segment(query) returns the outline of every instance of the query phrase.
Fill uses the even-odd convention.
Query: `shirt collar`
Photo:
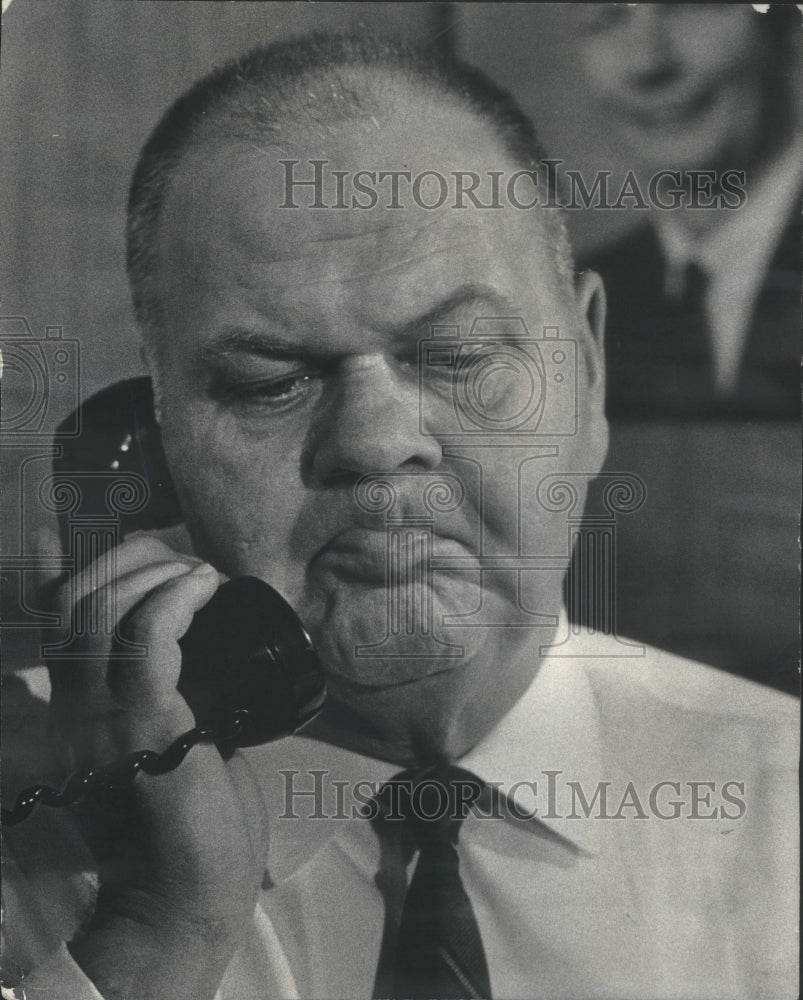
[[[760,285],[770,260],[772,251],[779,240],[803,182],[803,136],[798,136],[770,167],[750,191],[744,205],[734,210],[721,210],[722,223],[700,238],[692,237],[671,212],[660,214],[656,221],[656,232],[668,265],[668,293],[680,293],[679,280],[686,265],[696,262],[714,281],[730,278],[737,282],[739,276],[745,277],[751,285]]]
[[[511,799],[521,820],[497,819],[493,822],[543,835],[545,831],[586,854],[595,854],[599,849],[600,821],[594,818],[572,817],[568,782],[578,782],[588,802],[603,776],[598,714],[584,665],[600,651],[599,643],[586,644],[575,639],[571,645],[559,647],[559,654],[539,657],[537,640],[533,642],[533,655],[540,658],[534,678],[519,700],[483,738],[455,764],[469,770]],[[281,882],[348,827],[373,792],[400,771],[399,766],[300,735],[241,751],[261,788],[272,823],[268,868],[272,879]],[[569,634],[565,611],[560,620],[558,634]],[[483,823],[483,830],[488,830],[488,820],[469,816],[465,823]],[[558,797],[550,809],[550,782]],[[323,803],[318,815],[314,816],[316,800]],[[509,818],[507,807],[500,811]]]
[[[596,853],[599,847],[599,821],[592,818],[570,818],[571,806],[567,800],[568,782],[578,782],[589,801],[602,777],[602,758],[598,714],[584,667],[586,656],[594,653],[575,643],[570,649],[561,646],[562,655],[551,655],[543,659],[532,682],[521,698],[503,718],[458,764],[489,782],[499,783],[521,812],[529,812],[553,833],[588,853]],[[536,782],[535,791],[527,782]]]

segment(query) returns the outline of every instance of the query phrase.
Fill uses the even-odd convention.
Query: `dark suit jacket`
[[[798,517],[800,506],[800,219],[797,215],[786,229],[756,303],[736,391],[727,400],[716,397],[711,382],[696,378],[688,345],[673,358],[673,324],[677,323],[676,307],[664,295],[664,267],[657,240],[651,229],[638,230],[584,263],[603,275],[609,302],[606,349],[611,444],[605,470],[636,472],[646,482],[647,502],[638,513],[618,517],[616,547],[616,616],[618,633],[790,690],[798,689]],[[599,624],[599,613],[593,608],[569,607],[574,619]]]
[[[784,232],[755,305],[735,394],[727,398],[717,398],[712,389],[695,381],[694,355],[680,353],[690,325],[700,324],[702,317],[684,315],[664,291],[665,265],[658,241],[651,226],[644,226],[583,262],[583,266],[599,272],[604,281],[608,299],[608,317],[606,326],[607,406],[611,419],[633,419],[721,417],[727,419],[799,419],[801,411],[800,372],[801,216],[797,210]]]

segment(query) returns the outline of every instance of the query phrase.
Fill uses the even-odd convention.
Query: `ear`
[[[604,393],[605,375],[604,334],[606,315],[606,297],[601,277],[594,271],[587,270],[575,272],[575,293],[578,315],[585,335],[587,374],[590,386],[601,386]]]
[[[144,341],[140,349],[140,357],[151,379],[153,389],[154,407],[154,416],[157,424],[161,424],[161,381],[159,377],[159,373],[158,360],[156,356],[156,352],[153,346]]]
[[[605,394],[606,388],[604,334],[606,314],[606,300],[603,282],[598,273],[588,270],[575,273],[575,291],[577,314],[581,329],[581,335],[579,339],[580,353],[585,366],[586,381],[583,392],[586,399],[586,418],[589,424],[592,449],[601,466],[608,449],[608,426],[605,414]]]

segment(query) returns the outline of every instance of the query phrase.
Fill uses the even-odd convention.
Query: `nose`
[[[680,69],[680,60],[672,34],[668,29],[663,11],[647,4],[638,4],[632,9],[625,47],[622,53],[627,74],[632,86],[645,90],[657,88],[674,80]]]
[[[313,480],[322,485],[345,479],[352,481],[361,475],[395,471],[426,471],[436,468],[442,460],[442,448],[438,440],[421,429],[418,385],[415,376],[395,370],[393,361],[378,354],[344,361],[328,405],[324,407],[313,429],[309,467]]]

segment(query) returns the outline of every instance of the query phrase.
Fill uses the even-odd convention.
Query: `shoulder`
[[[751,718],[757,721],[777,721],[779,716],[791,716],[795,714],[797,701],[794,697],[761,684],[713,667],[649,646],[644,646],[644,657],[612,657],[596,661],[593,672],[603,683],[624,686],[635,694],[671,707],[695,711],[702,709],[715,716],[740,717]]]
[[[665,756],[676,760],[682,757],[734,763],[738,759],[751,768],[796,765],[799,742],[799,702],[794,697],[741,677],[646,646],[644,657],[605,656],[592,660],[586,669],[605,731],[627,736],[632,744],[646,748],[656,759]]]

